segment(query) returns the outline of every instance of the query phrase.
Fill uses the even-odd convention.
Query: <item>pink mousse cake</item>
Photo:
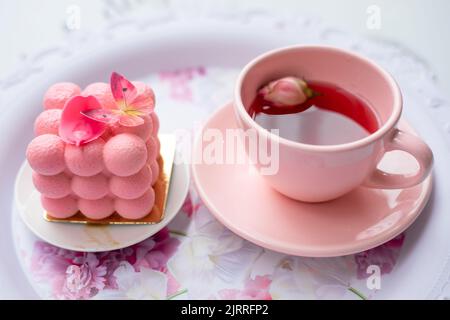
[[[50,87],[45,94],[43,101],[44,110],[36,119],[34,127],[35,137],[28,146],[26,155],[33,172],[33,183],[41,195],[42,207],[53,217],[62,219],[71,217],[79,212],[90,219],[98,220],[106,218],[116,213],[125,219],[134,220],[142,218],[150,213],[155,203],[155,192],[153,187],[158,178],[160,169],[157,161],[160,145],[158,137],[159,121],[154,111],[154,95],[152,89],[142,82],[130,82],[114,72],[110,83],[92,83],[82,91],[75,83],[58,83]]]

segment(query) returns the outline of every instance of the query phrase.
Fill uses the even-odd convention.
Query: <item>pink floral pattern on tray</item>
[[[367,285],[374,273],[368,271],[370,266],[375,266],[379,269],[381,280],[394,269],[405,239],[404,234],[378,247],[358,254],[333,258],[306,258],[289,256],[264,249],[241,238],[230,231],[217,221],[203,204],[195,189],[193,185],[177,217],[157,234],[135,245],[119,250],[97,253],[76,252],[58,248],[36,238],[22,225],[22,231],[15,230],[19,256],[28,278],[40,296],[51,299],[263,299],[375,299],[378,290]],[[170,72],[162,72],[148,79],[157,94],[157,108],[169,107],[183,111],[188,104],[195,108],[204,105],[217,105],[218,101],[229,98],[236,70],[196,67]],[[209,115],[208,109],[201,117]],[[215,96],[211,92],[220,93]]]

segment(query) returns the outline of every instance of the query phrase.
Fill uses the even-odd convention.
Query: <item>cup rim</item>
[[[390,73],[389,73],[373,61],[351,51],[327,45],[292,45],[271,50],[258,56],[245,65],[239,74],[235,85],[234,94],[234,106],[243,121],[245,121],[248,126],[256,129],[258,134],[270,139],[276,139],[282,144],[292,147],[304,150],[318,152],[332,152],[350,150],[366,146],[380,139],[391,130],[395,126],[399,119],[402,111],[402,97],[400,89],[397,83]],[[364,138],[347,143],[332,145],[317,145],[301,143],[278,136],[259,125],[249,114],[244,106],[241,97],[241,91],[243,80],[251,69],[260,62],[272,56],[289,51],[295,51],[300,49],[311,49],[331,51],[345,54],[361,61],[367,64],[371,67],[377,70],[388,84],[393,94],[393,109],[389,117],[377,131]]]

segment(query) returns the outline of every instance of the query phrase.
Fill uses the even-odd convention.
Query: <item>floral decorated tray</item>
[[[445,197],[450,173],[445,161],[449,156],[448,142],[443,129],[445,125],[438,122],[449,105],[430,82],[432,75],[423,64],[400,48],[355,38],[312,21],[298,19],[287,25],[259,17],[247,17],[245,22],[202,21],[195,23],[171,21],[161,24],[136,24],[134,36],[125,40],[119,36],[120,30],[115,30],[116,39],[110,40],[108,31],[87,41],[97,42],[104,41],[105,46],[86,57],[82,51],[63,57],[67,67],[59,70],[46,67],[44,71],[20,81],[0,81],[0,87],[11,92],[27,87],[29,94],[14,103],[16,111],[21,109],[22,119],[10,121],[15,113],[7,113],[0,121],[3,129],[0,151],[11,156],[1,162],[5,175],[1,182],[2,209],[9,222],[2,225],[1,249],[7,262],[1,266],[0,275],[2,286],[1,297],[33,297],[71,299],[133,298],[140,299],[208,298],[215,299],[327,299],[435,298],[443,296],[446,288],[450,236],[446,230],[450,217],[447,213],[450,200]],[[405,100],[405,117],[436,152],[434,192],[423,214],[406,232],[381,246],[358,254],[334,258],[306,258],[289,256],[261,248],[235,235],[216,220],[201,201],[193,184],[181,211],[173,221],[156,235],[133,246],[118,250],[98,253],[84,253],[60,249],[35,237],[11,210],[11,185],[24,156],[24,151],[31,134],[18,128],[29,128],[38,111],[41,94],[50,83],[67,79],[84,85],[114,69],[150,83],[158,95],[158,110],[161,120],[161,132],[178,134],[178,149],[181,153],[190,149],[194,131],[215,109],[231,99],[234,80],[239,70],[249,59],[266,50],[285,45],[312,42],[330,44],[357,51],[376,60],[394,75],[402,88]],[[381,277],[378,287],[371,286],[367,267],[373,264],[380,265]],[[259,41],[260,28],[264,28],[265,42]],[[304,31],[301,36],[295,31],[301,25]],[[129,35],[129,24],[121,31]],[[19,263],[24,271],[16,271]]]

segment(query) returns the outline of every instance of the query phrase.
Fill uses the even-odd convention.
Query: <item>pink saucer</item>
[[[421,184],[413,188],[397,190],[385,190],[365,188],[360,187],[343,197],[326,203],[310,204],[293,200],[282,195],[265,184],[257,172],[248,164],[217,164],[193,163],[193,177],[202,200],[219,221],[240,236],[263,247],[292,255],[314,257],[328,257],[345,255],[364,251],[377,246],[395,237],[411,225],[425,206],[432,189],[431,175]],[[392,152],[386,156],[381,165],[384,170],[395,172],[412,172],[417,168],[413,158],[401,152]],[[216,111],[202,129],[215,128],[223,132],[228,128],[237,128],[231,103]],[[399,127],[412,133],[413,131],[404,121]],[[202,144],[197,142],[194,149],[195,153],[201,152]]]

